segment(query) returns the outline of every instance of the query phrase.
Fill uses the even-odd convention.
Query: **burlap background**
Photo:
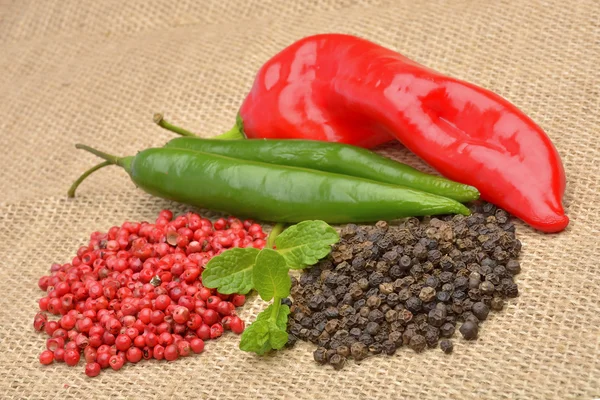
[[[90,398],[164,399],[169,398],[361,399],[378,398],[518,398],[555,399],[600,397],[600,293],[598,289],[600,202],[597,172],[600,149],[600,4],[597,0],[557,1],[437,0],[313,0],[309,1],[273,0],[102,0],[0,0],[0,357],[0,397],[13,399]],[[493,315],[482,327],[480,339],[472,344],[456,339],[454,355],[445,356],[439,350],[417,355],[405,348],[393,357],[376,357],[338,372],[315,365],[307,343],[262,359],[237,350],[238,337],[231,334],[207,344],[205,354],[173,362],[142,362],[89,380],[80,367],[70,369],[63,364],[41,367],[37,358],[46,337],[33,331],[32,322],[40,293],[36,283],[53,262],[67,262],[92,230],[104,230],[127,219],[152,219],[163,206],[183,211],[187,208],[159,200],[136,190],[123,172],[115,168],[102,170],[83,184],[76,199],[65,198],[70,181],[98,160],[73,148],[76,141],[125,155],[150,145],[160,145],[172,136],[152,124],[152,113],[163,110],[171,120],[210,137],[229,128],[258,67],[275,52],[304,35],[330,31],[357,34],[389,46],[430,67],[490,88],[516,103],[550,134],[564,160],[568,182],[565,203],[572,224],[561,235],[540,235],[520,223],[517,230],[523,243],[522,272],[518,279],[521,295],[502,313]],[[422,168],[426,168],[398,145],[381,150]],[[251,320],[262,304],[254,300],[242,315]]]

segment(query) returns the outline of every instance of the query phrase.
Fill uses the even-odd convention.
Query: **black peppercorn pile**
[[[318,346],[314,353],[315,361],[341,369],[348,358],[359,361],[373,354],[394,354],[398,347],[406,345],[418,352],[438,346],[447,354],[454,348],[451,339],[457,329],[466,340],[477,339],[479,327],[491,310],[498,311],[504,307],[504,299],[518,296],[518,288],[512,277],[521,270],[517,260],[521,247],[508,213],[488,203],[471,206],[473,214],[467,217],[458,215],[427,219],[408,218],[396,227],[381,221],[374,226],[347,225],[340,231],[341,240],[333,248],[331,254],[293,281],[291,296],[293,300],[288,328],[290,346],[298,339],[312,342]]]

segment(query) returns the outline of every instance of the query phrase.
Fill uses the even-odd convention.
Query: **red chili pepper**
[[[259,70],[254,83],[239,112],[244,134],[250,138],[298,138],[342,142],[368,148],[396,139],[447,178],[474,186],[480,191],[483,199],[498,205],[537,229],[546,232],[562,231],[569,222],[562,205],[565,183],[564,169],[557,151],[544,131],[522,112],[506,100],[490,91],[442,74],[421,65],[394,51],[358,37],[338,34],[324,34],[305,38],[294,43],[273,57]]]

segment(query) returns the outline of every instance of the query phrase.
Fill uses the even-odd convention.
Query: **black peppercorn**
[[[455,325],[449,322],[445,322],[440,328],[440,336],[448,338],[453,336],[455,331]]]
[[[451,299],[451,295],[449,292],[443,291],[439,291],[441,292],[437,292],[436,297],[437,300],[441,302],[449,302]]]
[[[414,296],[413,296],[406,300],[406,307],[410,312],[414,314],[420,311],[422,306],[422,302],[418,297]]]
[[[367,298],[366,305],[370,308],[377,308],[379,307],[381,303],[381,299],[377,296],[371,296]]]
[[[327,349],[323,347],[318,347],[313,353],[313,357],[316,362],[320,364],[324,364],[328,361],[327,356]]]
[[[360,361],[364,359],[368,356],[368,346],[361,342],[357,342],[352,345],[350,350],[352,356],[355,361]]]
[[[409,345],[410,341],[411,340],[413,336],[417,334],[417,327],[412,324],[411,324],[407,326],[402,335],[403,344],[405,345]]]
[[[504,305],[504,301],[501,298],[497,297],[493,297],[491,301],[490,308],[495,311],[500,311],[502,310]]]
[[[495,289],[494,284],[488,281],[485,281],[480,284],[479,289],[482,294],[489,295],[493,294]]]
[[[512,298],[517,297],[518,295],[518,287],[516,284],[512,283],[513,284],[508,285],[504,290],[507,297]]]
[[[311,329],[310,331],[309,329],[309,334],[308,339],[313,343],[317,343],[321,334],[321,332],[316,329]]]
[[[470,276],[469,274],[469,278],[468,287],[471,289],[478,288],[481,282],[481,275],[477,272],[471,272]]]
[[[356,270],[360,270],[364,269],[366,264],[366,260],[362,257],[360,256],[358,256],[354,258],[351,263],[352,268]]]
[[[426,279],[425,284],[427,286],[435,289],[440,285],[440,281],[438,277],[434,276],[430,276]]]
[[[363,298],[361,298],[354,302],[353,307],[356,309],[354,310],[359,310],[363,307],[366,306],[366,300]]]
[[[440,342],[440,347],[443,352],[447,354],[451,353],[453,350],[453,342],[450,340],[446,339],[442,339]]]
[[[338,370],[342,369],[345,363],[346,359],[338,354],[334,354],[329,360],[329,362],[334,368],[334,369]]]
[[[319,332],[323,332],[326,324],[326,321],[321,321],[316,324],[315,327]]]
[[[486,275],[485,279],[494,285],[498,285],[500,282],[500,278],[494,273],[489,273],[491,274]]]
[[[443,271],[445,272],[440,273],[439,278],[442,283],[449,283],[453,281],[454,279],[454,275],[453,273],[448,271]]]
[[[467,296],[467,295],[464,291],[458,290],[457,290],[452,293],[452,298],[455,300],[464,300]]]
[[[325,308],[326,307],[330,307],[335,306],[339,303],[338,302],[337,298],[333,295],[328,297],[327,298],[324,303]]]
[[[394,290],[393,285],[391,282],[387,282],[379,285],[379,290],[381,294],[387,295],[393,292]]]
[[[319,336],[317,339],[317,343],[318,345],[326,348],[331,338],[329,333],[327,331],[323,331]]]
[[[359,337],[359,341],[365,345],[368,346],[375,342],[374,341],[373,337],[367,333],[364,333]]]
[[[393,263],[399,258],[399,254],[394,250],[390,250],[392,251],[387,251],[387,252],[383,254],[382,259],[384,261],[389,265]]]
[[[308,317],[304,317],[300,322],[301,325],[306,328],[311,328],[313,324],[313,322],[312,318]]]
[[[478,324],[470,320],[468,320],[462,324],[459,330],[463,337],[467,340],[473,340],[477,338],[478,332]]]
[[[339,308],[339,312],[341,316],[345,316],[347,317],[355,314],[357,312],[356,311],[353,306],[345,304]]]
[[[439,331],[436,329],[427,329],[425,332],[424,336],[428,347],[436,347],[438,343],[439,337]]]
[[[382,273],[375,271],[369,277],[369,283],[370,287],[378,287],[382,282],[383,284],[384,277]]]
[[[328,319],[337,318],[339,315],[338,309],[335,307],[328,307],[325,311],[324,313],[325,315]]]
[[[518,261],[514,260],[509,260],[506,265],[506,269],[509,274],[514,275],[520,273],[521,269],[520,264]]]
[[[338,319],[332,319],[327,322],[324,330],[330,334],[332,334],[336,332],[340,325],[340,323]]]
[[[395,310],[390,310],[385,313],[385,318],[388,323],[390,323],[396,321],[398,318],[398,312]]]
[[[395,265],[390,268],[389,273],[390,277],[395,278],[393,279],[401,278],[405,273],[405,269],[399,265]]]
[[[384,319],[384,315],[380,310],[376,309],[370,311],[368,317],[369,321],[376,322],[380,322]]]
[[[352,299],[356,300],[360,298],[363,294],[363,290],[357,285],[355,286],[350,288],[350,294],[352,297]]]
[[[401,268],[406,271],[407,270],[410,268],[412,262],[410,257],[406,255],[403,255],[400,259],[398,264],[400,268]]]
[[[368,290],[369,286],[369,282],[368,279],[364,278],[362,278],[357,281],[359,282],[357,282],[361,290],[362,288],[363,292],[364,290]]]
[[[467,290],[469,286],[469,279],[463,276],[458,276],[454,281],[454,286],[455,290],[459,291],[463,291]]]
[[[379,331],[379,324],[375,322],[368,322],[366,326],[365,331],[369,334],[373,336],[377,334]]]
[[[338,287],[341,286],[346,286],[350,285],[351,281],[350,277],[349,277],[345,275],[341,275],[339,276],[338,276],[336,284]]]
[[[296,336],[291,333],[288,333],[288,340],[285,346],[289,348],[294,346],[296,343],[298,339]]]
[[[413,317],[413,313],[410,311],[406,309],[404,310],[402,310],[399,315],[399,319],[405,324],[406,324],[411,321]]]
[[[400,346],[402,343],[402,333],[398,331],[393,331],[389,333],[388,340],[392,342],[396,346]]]
[[[422,312],[427,313],[436,308],[436,304],[435,301],[430,301],[432,302],[424,303],[423,302],[422,308]]]
[[[347,289],[347,287],[345,286],[337,286],[334,290],[334,294],[338,300],[342,300],[346,293]]]
[[[391,356],[392,355],[396,352],[397,347],[395,343],[394,342],[390,340],[387,340],[382,343],[382,349],[384,353]]]
[[[419,354],[421,352],[426,348],[427,344],[425,338],[425,337],[419,334],[415,334],[417,335],[414,335],[410,338],[409,347]]]
[[[480,300],[482,296],[482,295],[479,289],[477,288],[473,288],[475,289],[470,289],[468,292],[468,296],[471,300],[476,301]]]
[[[369,352],[373,354],[380,354],[382,351],[382,344],[377,342],[375,342],[369,346]]]
[[[489,308],[482,302],[478,302],[473,304],[472,309],[473,314],[481,321],[485,320],[487,317],[489,313]]]
[[[419,298],[424,302],[430,302],[434,300],[436,296],[436,290],[433,288],[435,287],[427,286],[423,288],[422,288],[419,294]]]
[[[337,354],[345,358],[349,356],[350,354],[350,349],[349,347],[345,345],[342,345],[337,348]]]
[[[501,265],[498,266],[493,269],[494,273],[494,274],[500,278],[505,278],[503,277],[507,276],[507,271],[505,267]]]
[[[440,327],[444,323],[446,316],[446,310],[434,309],[429,312],[428,316],[428,320],[429,324],[436,327]]]

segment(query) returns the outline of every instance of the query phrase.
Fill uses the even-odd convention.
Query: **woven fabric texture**
[[[162,399],[180,398],[235,399],[589,399],[600,396],[600,203],[598,174],[600,149],[600,5],[597,0],[560,1],[556,0],[319,0],[301,1],[279,0],[103,0],[0,0],[0,211],[0,397],[8,399],[78,399],[85,398]],[[239,337],[231,334],[207,343],[205,353],[171,363],[155,361],[129,365],[118,372],[108,371],[93,379],[85,377],[82,367],[70,368],[64,364],[40,365],[37,358],[47,338],[33,330],[32,323],[41,294],[36,281],[54,262],[67,263],[93,230],[105,230],[125,220],[151,220],[164,207],[183,213],[187,207],[152,197],[136,189],[123,171],[110,167],[93,175],[81,186],[75,199],[65,197],[70,183],[98,159],[73,147],[78,141],[126,156],[148,146],[159,146],[174,136],[152,124],[153,113],[160,111],[170,120],[208,137],[222,132],[234,125],[236,112],[262,63],[288,44],[304,36],[324,32],[352,33],[385,45],[439,71],[491,89],[516,104],[548,132],[563,159],[567,177],[565,204],[571,223],[564,233],[546,236],[518,222],[517,231],[523,246],[518,298],[483,324],[478,341],[469,342],[456,338],[454,354],[445,356],[439,349],[418,354],[403,348],[392,357],[377,356],[337,371],[312,362],[312,346],[305,343],[263,358],[238,350]],[[399,145],[387,145],[378,151],[431,173],[430,169]],[[255,295],[241,314],[249,323],[264,305]]]

